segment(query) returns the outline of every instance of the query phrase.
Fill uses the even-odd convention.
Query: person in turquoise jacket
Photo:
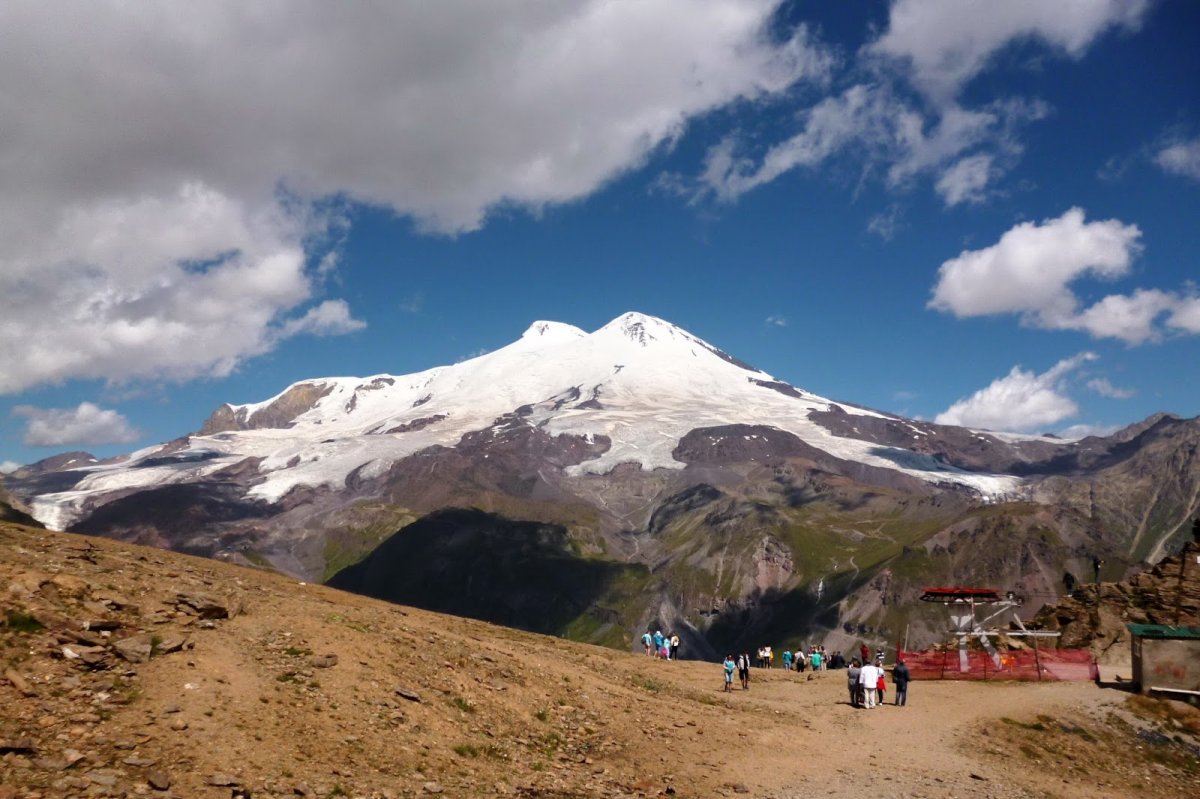
[[[724,675],[724,692],[732,692],[732,685],[733,675],[736,665],[732,655],[727,655],[723,663]]]

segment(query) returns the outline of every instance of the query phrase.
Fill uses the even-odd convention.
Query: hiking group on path
[[[642,637],[642,641],[646,655],[667,660],[677,660],[680,643],[680,637],[674,633],[665,635],[659,630],[652,634],[647,630]]]
[[[848,665],[839,650],[827,659],[824,646],[812,646],[807,654],[800,648],[794,654],[789,650],[784,651],[782,659],[785,670],[803,672],[808,665],[815,672],[846,668],[850,705],[855,708],[873,709],[885,703],[887,686],[883,647],[878,649],[873,660],[869,658],[870,649],[864,643],[860,649],[860,657],[854,657]],[[737,672],[743,690],[749,689],[751,659],[748,652],[735,656],[728,654],[722,663],[725,693],[732,691],[734,673]],[[892,668],[892,679],[895,689],[895,706],[906,706],[907,690],[912,675],[903,659],[898,659]],[[760,668],[770,668],[773,661],[773,650],[769,646],[757,649],[757,663]]]

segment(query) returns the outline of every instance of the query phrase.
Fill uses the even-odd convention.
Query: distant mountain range
[[[969,583],[1021,591],[1034,606],[1057,597],[1064,571],[1086,575],[1093,556],[1104,558],[1109,579],[1180,547],[1200,506],[1200,421],[1160,414],[1110,436],[1071,441],[935,425],[829,400],[765,374],[662,319],[629,312],[592,333],[556,322],[535,322],[517,342],[475,359],[410,375],[302,380],[259,404],[221,406],[195,434],[102,463],[86,453],[69,453],[16,471],[4,484],[45,525],[243,561],[399,601],[616,646],[628,646],[646,625],[676,628],[694,655],[771,642],[895,640],[907,630],[912,645],[940,636],[945,622],[913,606],[923,583]]]

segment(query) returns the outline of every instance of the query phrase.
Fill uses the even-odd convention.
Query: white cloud
[[[1059,437],[1068,440],[1078,440],[1090,436],[1105,437],[1111,435],[1119,430],[1120,426],[1108,425],[1076,424],[1067,427],[1060,431]]]
[[[278,202],[264,207],[252,206],[202,184],[188,183],[172,194],[65,207],[55,228],[22,249],[0,250],[0,394],[74,378],[96,378],[116,382],[142,378],[177,380],[229,374],[243,359],[268,351],[282,339],[310,329],[284,321],[288,313],[303,306],[315,291],[314,277],[306,267],[305,241],[322,227],[318,217]]]
[[[1154,159],[1157,164],[1166,171],[1200,181],[1200,137],[1189,141],[1177,142],[1163,148],[1156,154]]]
[[[1177,295],[1155,289],[1139,289],[1130,295],[1109,295],[1085,310],[1072,317],[1059,320],[1058,327],[1083,330],[1098,338],[1116,338],[1132,345],[1157,340],[1161,335],[1155,324],[1160,317],[1175,308],[1179,300]]]
[[[1099,36],[1113,28],[1136,29],[1148,5],[1144,0],[1066,0],[1052,4],[1039,0],[1009,0],[999,3],[957,0],[901,0],[892,4],[887,29],[858,53],[858,64],[874,74],[872,80],[820,101],[799,115],[799,131],[790,138],[768,147],[758,159],[741,154],[739,143],[730,140],[711,150],[699,182],[702,189],[727,202],[792,170],[816,167],[849,150],[868,173],[882,167],[889,187],[902,188],[921,175],[936,174],[936,190],[947,205],[983,201],[991,185],[1013,168],[1023,150],[1018,134],[1021,128],[1050,114],[1049,106],[1037,100],[999,97],[970,109],[959,100],[964,86],[988,66],[996,54],[1015,41],[1034,39],[1070,57],[1080,57]],[[904,100],[906,84],[916,88],[924,100],[919,105]]]
[[[1079,411],[1076,403],[1064,393],[1063,385],[1067,376],[1084,363],[1098,358],[1094,353],[1085,352],[1060,362],[1040,375],[1014,366],[1010,373],[954,404],[935,418],[936,423],[1002,431],[1023,431],[1040,430],[1076,415]]]
[[[898,205],[894,205],[886,211],[873,215],[868,222],[867,228],[868,232],[878,236],[885,241],[891,241],[903,226],[901,219],[901,211]]]
[[[995,54],[1016,40],[1034,38],[1075,58],[1080,57],[1097,37],[1113,27],[1136,28],[1148,6],[1146,0],[1062,0],[1050,4],[1041,0],[1006,0],[1000,3],[981,0],[899,0],[891,6],[887,31],[866,49],[871,53],[901,60],[910,66],[914,84],[936,101],[946,102],[956,97],[965,85],[985,68]]]
[[[449,3],[338,4],[312,0],[262,6],[229,1],[168,6],[64,1],[0,4],[0,105],[8,109],[0,142],[0,393],[75,378],[180,380],[225,373],[294,332],[352,330],[357,324],[333,304],[306,311],[338,259],[315,245],[329,219],[307,209],[328,196],[380,205],[413,217],[426,229],[450,232],[474,229],[497,206],[539,207],[584,197],[679,137],[690,119],[733,102],[782,92],[803,78],[823,79],[831,62],[802,29],[780,42],[767,29],[780,0],[664,0],[657,2],[508,3],[485,0]]]
[[[0,474],[9,474],[20,468],[22,464],[9,460],[0,461]]]
[[[305,315],[297,319],[291,320],[284,324],[280,332],[284,338],[301,333],[306,333],[318,336],[340,335],[361,330],[367,326],[364,322],[352,318],[349,307],[344,300],[328,300],[313,308],[309,309]]]
[[[1191,295],[1180,298],[1167,320],[1167,326],[1183,332],[1195,334],[1200,334],[1200,296]]]
[[[966,170],[972,169],[971,198],[981,195],[985,183],[1003,172],[1002,156],[1006,163],[1021,151],[1014,134],[1018,127],[1047,114],[1044,104],[1015,101],[997,102],[973,111],[953,106],[941,110],[933,120],[885,87],[860,84],[821,101],[801,115],[801,130],[790,138],[768,148],[758,160],[740,153],[743,144],[732,137],[709,150],[700,185],[719,199],[728,202],[795,169],[818,167],[841,153],[852,153],[869,169],[885,164],[887,185],[902,187],[921,174],[943,170],[947,163],[959,171],[946,180],[945,194],[968,177]],[[966,151],[987,146],[994,153],[990,156],[979,154],[963,167],[954,162]],[[985,157],[989,159],[985,169],[980,169]]]
[[[139,439],[143,434],[131,426],[124,416],[113,410],[103,409],[89,402],[83,402],[75,409],[42,409],[27,405],[16,406],[13,410],[13,415],[28,419],[24,442],[27,446],[50,447],[131,443]]]
[[[942,264],[930,307],[963,317],[1002,313],[1031,313],[1046,321],[1056,320],[1074,312],[1077,300],[1067,287],[1070,282],[1087,273],[1112,279],[1125,274],[1138,247],[1141,231],[1134,225],[1125,225],[1115,219],[1098,222],[1085,222],[1083,209],[1072,208],[1060,217],[1038,224],[1031,222],[1021,223],[1004,233],[997,244],[980,250],[967,251]]]
[[[772,315],[767,317],[766,322],[767,326],[788,327],[788,320],[786,317],[779,315]]]
[[[1002,235],[998,243],[980,250],[966,251],[942,264],[928,307],[962,318],[1009,313],[1018,314],[1026,325],[1051,329],[1083,331],[1097,338],[1115,338],[1132,345],[1158,340],[1164,334],[1160,323],[1184,333],[1200,333],[1200,310],[1196,296],[1155,289],[1136,289],[1129,295],[1111,294],[1083,309],[1070,284],[1086,277],[1113,279],[1127,275],[1134,257],[1140,250],[1141,230],[1135,225],[1126,225],[1115,219],[1086,223],[1083,209],[1073,208],[1058,218],[1036,223],[1020,223]]]
[[[975,203],[984,200],[984,190],[988,184],[993,162],[993,156],[985,154],[980,154],[961,159],[945,171],[936,183],[936,190],[947,206],[954,206],[964,202]]]
[[[1087,387],[1104,397],[1114,399],[1128,399],[1136,396],[1136,391],[1115,386],[1107,378],[1095,378],[1087,382]]]

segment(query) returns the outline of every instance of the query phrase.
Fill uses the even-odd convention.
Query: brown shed
[[[1168,692],[1200,697],[1200,627],[1141,624],[1127,624],[1131,637],[1133,681],[1137,684],[1142,693],[1157,692]]]

